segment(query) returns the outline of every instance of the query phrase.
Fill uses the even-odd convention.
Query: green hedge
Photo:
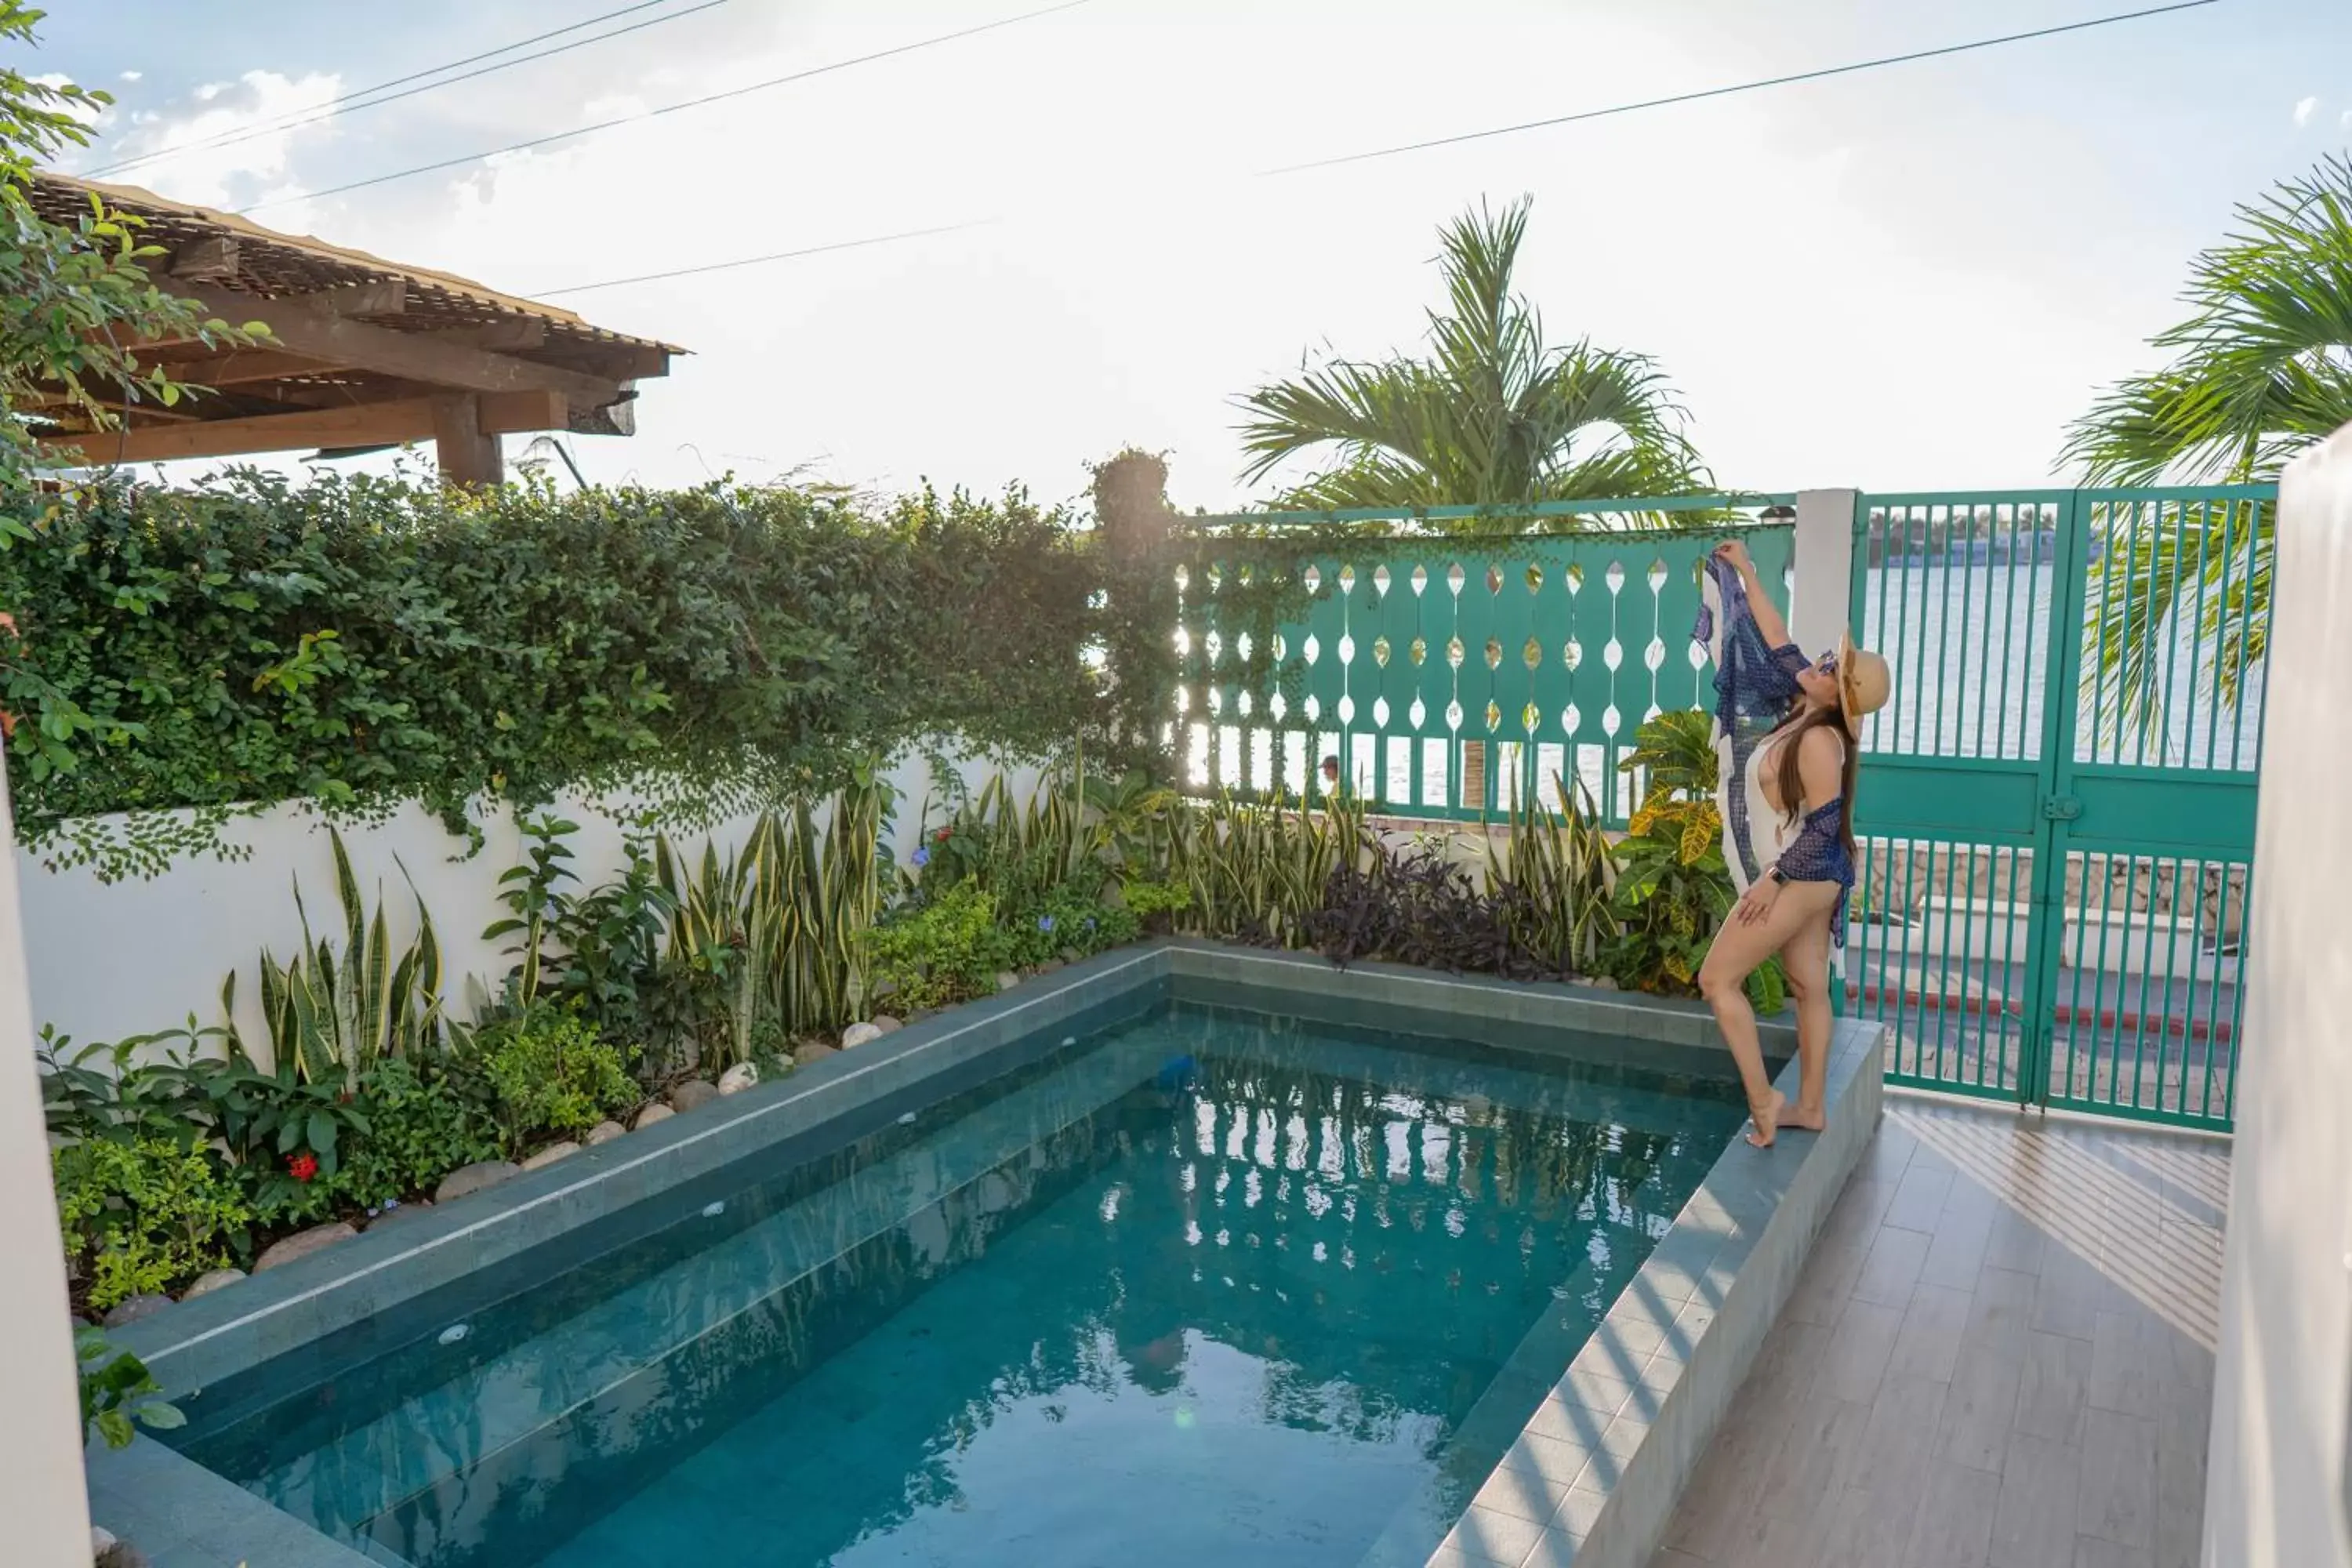
[[[8,758],[19,836],[61,863],[96,861],[102,875],[151,872],[189,848],[217,847],[216,827],[237,805],[307,798],[339,813],[371,814],[419,799],[464,831],[467,803],[486,793],[529,808],[568,785],[646,787],[679,824],[835,787],[866,757],[941,733],[1032,754],[1088,733],[1104,705],[1081,650],[1098,640],[1102,577],[1089,535],[1014,491],[997,502],[926,491],[879,507],[799,490],[719,486],[674,492],[511,487],[482,495],[364,478],[286,481],[249,470],[193,490],[110,486],[55,498],[41,514],[0,518],[0,606],[15,614],[17,636],[0,631],[0,705],[16,718]],[[171,807],[199,807],[195,818],[102,827],[89,816]]]

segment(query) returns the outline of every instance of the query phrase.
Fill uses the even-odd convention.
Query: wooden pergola
[[[69,460],[102,465],[313,449],[330,458],[433,440],[444,477],[463,484],[497,484],[503,475],[499,436],[536,432],[630,436],[638,382],[666,375],[677,347],[599,328],[566,310],[493,291],[467,279],[264,228],[234,216],[176,203],[142,190],[39,174],[28,195],[42,216],[66,223],[88,212],[91,195],[145,222],[140,238],[168,252],[148,266],[157,283],[234,326],[266,322],[275,339],[265,347],[229,352],[194,341],[132,344],[142,365],[163,364],[173,380],[206,389],[169,407],[143,400],[119,406],[122,428],[101,431],[58,389],[18,410],[46,422],[41,443]]]

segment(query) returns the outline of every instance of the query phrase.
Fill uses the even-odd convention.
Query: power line
[[[320,189],[280,196],[236,210],[240,216],[299,201],[318,199],[466,164],[511,153],[530,150],[719,102],[834,72],[974,37],[1092,4],[1094,0],[1064,0],[1059,4],[864,55],[824,64],[730,89],[495,148]],[[706,0],[706,4],[723,4],[725,0]]]
[[[1649,100],[1421,142],[1259,171],[1250,178],[1269,178],[1461,142],[1772,87],[1803,82],[1885,66],[1892,66],[2140,19],[2215,4],[2219,0],[2184,0],[2175,4],[2046,28],[1654,100]],[[896,232],[759,256],[539,291],[539,296],[582,293],[632,284],[669,279],[886,244],[1003,223],[1009,214],[992,217]]]
[[[536,291],[532,297],[541,299],[586,292],[642,282],[667,279],[880,245],[987,226],[1005,221],[1001,217],[988,217],[820,245],[751,258],[699,265],[638,276]]]
[[[1260,177],[1273,177],[1418,152],[1539,129],[1814,80],[1889,66],[1910,63],[2160,16],[2217,4],[2220,0],[2180,0],[2175,4],[1954,45],[1629,103],[1283,166],[1260,172]]]
[[[236,145],[251,140],[311,125],[350,112],[380,106],[688,16],[727,3],[730,0],[707,0],[684,10],[547,49],[379,98],[371,95],[479,62],[607,21],[667,4],[672,0],[640,0],[635,4],[486,51],[379,83],[261,126],[251,127],[125,159],[90,172],[87,177],[95,178],[194,152]]]

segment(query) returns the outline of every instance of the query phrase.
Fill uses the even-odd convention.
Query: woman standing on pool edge
[[[1827,1057],[1832,1023],[1830,985],[1842,972],[1847,897],[1856,878],[1853,826],[1861,719],[1885,705],[1892,682],[1885,660],[1842,637],[1838,650],[1811,662],[1792,642],[1743,544],[1720,545],[1707,562],[1698,634],[1717,665],[1716,739],[1719,763],[1717,805],[1724,826],[1726,861],[1741,897],[1709,950],[1698,980],[1738,1067],[1755,1125],[1749,1142],[1769,1148],[1781,1126],[1819,1130],[1824,1125]],[[1774,953],[1780,954],[1797,1010],[1801,1086],[1795,1107],[1770,1085],[1746,985],[1748,976]]]

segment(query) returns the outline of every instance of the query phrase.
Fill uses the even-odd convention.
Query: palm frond
[[[1532,502],[1632,495],[1692,493],[1709,482],[1685,432],[1686,415],[1656,364],[1644,356],[1578,343],[1550,347],[1538,312],[1511,287],[1530,208],[1522,201],[1496,213],[1482,206],[1444,227],[1438,263],[1445,284],[1446,305],[1429,313],[1426,355],[1397,354],[1378,362],[1333,358],[1244,396],[1244,480],[1257,480],[1295,461],[1324,456],[1326,466],[1286,492],[1283,504],[1312,508],[1525,505]]]

